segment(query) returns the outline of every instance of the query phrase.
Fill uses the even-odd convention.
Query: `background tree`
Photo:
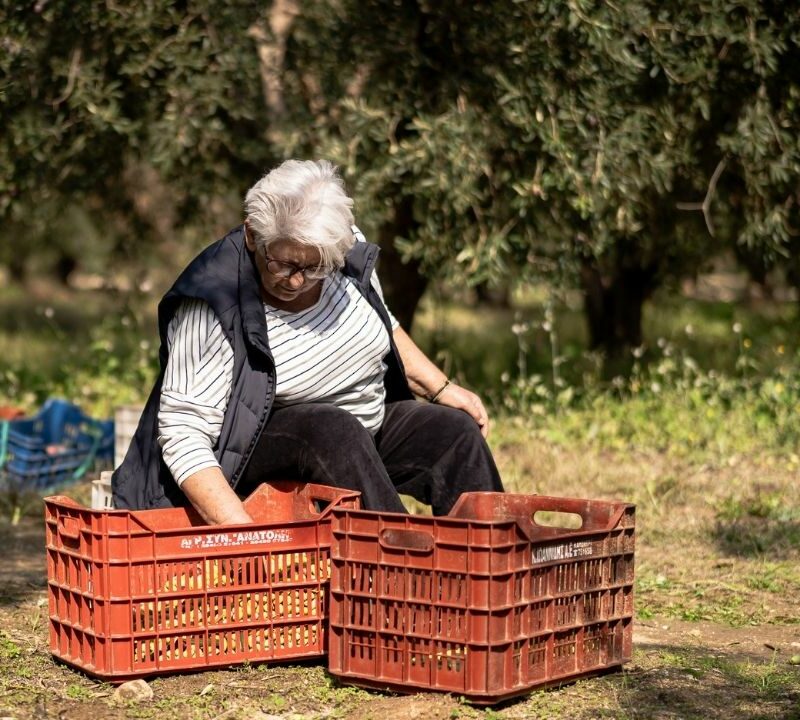
[[[66,271],[79,255],[110,251],[140,258],[154,252],[154,240],[168,240],[176,227],[202,220],[219,224],[225,199],[236,197],[272,160],[269,144],[264,142],[265,120],[258,76],[258,59],[244,33],[261,8],[255,2],[177,3],[161,0],[150,3],[5,3],[0,16],[3,50],[0,54],[0,125],[3,129],[0,142],[0,215],[4,220],[4,258],[19,277],[30,254],[61,253],[58,262]],[[64,215],[66,208],[79,208],[102,231],[98,247],[74,247]]]
[[[740,244],[757,266],[791,265],[797,236],[800,157],[798,127],[800,12],[787,2],[712,0],[702,6],[647,0],[601,4],[581,0],[494,4],[449,0],[331,0],[302,4],[295,0],[174,3],[161,0],[151,3],[6,5],[0,22],[3,31],[0,163],[7,169],[0,182],[5,261],[19,275],[27,257],[60,243],[67,205],[103,230],[95,235],[98,246],[148,255],[148,240],[163,239],[184,227],[202,227],[206,242],[237,217],[240,194],[268,165],[291,155],[328,156],[341,164],[358,204],[359,223],[385,248],[382,271],[390,303],[407,326],[430,278],[448,277],[460,284],[506,283],[541,275],[558,287],[578,287],[583,291],[590,344],[614,361],[642,342],[642,306],[656,289],[693,273],[729,244]],[[86,250],[65,247],[58,262],[63,276]]]
[[[317,154],[332,157],[341,164],[358,202],[358,214],[370,236],[382,245],[382,280],[400,323],[409,326],[429,278],[469,268],[470,282],[479,283],[503,268],[494,237],[504,231],[486,214],[492,210],[490,137],[473,102],[490,98],[493,84],[486,82],[485,66],[498,52],[493,35],[486,33],[495,11],[487,5],[461,2],[429,4],[405,0],[399,3],[381,2],[316,3],[303,8],[294,20],[286,44],[283,87],[286,112],[282,131],[272,137],[285,154]],[[494,256],[484,257],[483,246]]]
[[[482,7],[469,3],[373,2],[319,4],[297,17],[287,49],[291,130],[283,137],[284,146],[314,148],[337,158],[346,167],[383,235],[428,276],[449,272],[476,284],[502,274],[511,262],[524,274],[545,266],[549,279],[582,288],[591,345],[613,359],[642,341],[642,305],[656,289],[694,272],[729,243],[743,243],[760,258],[787,256],[797,205],[798,138],[788,136],[797,119],[797,14],[787,3],[715,2],[701,8],[678,3],[633,2],[622,4],[539,2]]]

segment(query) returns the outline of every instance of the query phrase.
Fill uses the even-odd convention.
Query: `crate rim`
[[[580,502],[585,504],[586,500],[582,498],[536,495],[527,495],[519,493],[500,493],[488,491],[464,492],[456,502],[448,515],[438,516],[376,511],[339,507],[332,509],[331,515],[338,522],[351,515],[373,518],[377,516],[382,525],[385,517],[388,523],[403,522],[407,523],[421,521],[425,524],[437,524],[447,526],[461,526],[465,523],[479,527],[489,528],[501,526],[516,526],[525,538],[519,542],[543,543],[560,541],[605,533],[619,529],[619,522],[626,512],[636,510],[636,504],[625,501],[592,500],[591,503],[614,507],[614,511],[605,526],[586,529],[579,528],[575,529],[540,525],[531,518],[530,525],[545,532],[544,536],[534,537],[521,519],[512,517],[481,519],[464,516],[453,516],[455,512],[473,496],[502,495],[516,497],[534,497],[546,503],[558,504],[562,502],[571,503]],[[345,531],[340,529],[335,521],[332,527],[333,534],[345,533],[352,535],[363,534],[349,528]],[[366,532],[362,535],[371,537],[372,533]],[[442,545],[448,545],[446,541],[438,541]]]
[[[108,515],[132,517],[142,525],[142,533],[169,533],[173,532],[184,533],[188,530],[203,532],[209,531],[228,532],[261,526],[266,523],[237,523],[218,525],[206,523],[171,529],[150,527],[145,521],[151,512],[159,512],[162,508],[144,509],[116,508],[93,508],[85,506],[71,498],[63,495],[51,495],[43,498],[45,508],[46,522],[52,522],[51,508],[57,508],[64,511],[87,513],[100,517]],[[313,483],[304,483],[296,481],[277,481],[265,483],[278,489],[289,489],[293,487],[297,489],[309,488],[310,492],[333,489],[338,494],[334,501],[320,512],[308,518],[297,520],[269,523],[271,528],[289,524],[294,525],[301,523],[317,522],[330,516],[341,502],[360,498],[361,492],[334,488]],[[245,503],[259,492],[257,487],[243,502]],[[107,535],[107,530],[96,531]],[[92,532],[89,528],[83,532]]]

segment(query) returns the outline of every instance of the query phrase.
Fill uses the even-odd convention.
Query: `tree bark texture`
[[[604,374],[609,377],[626,372],[631,368],[631,349],[643,345],[642,314],[644,302],[651,296],[657,285],[655,267],[616,263],[612,270],[603,272],[595,258],[587,258],[582,262],[580,277],[584,298],[584,309],[589,335],[589,346],[591,350],[600,351],[604,356]]]
[[[379,267],[379,276],[388,307],[405,330],[410,331],[418,304],[428,285],[428,280],[420,273],[420,262],[413,260],[404,263],[394,244],[396,237],[407,237],[416,226],[416,222],[413,217],[413,198],[404,195],[395,203],[393,218],[378,228],[378,242],[381,248]]]
[[[300,4],[294,0],[275,0],[262,22],[253,24],[248,30],[248,35],[255,40],[259,62],[264,98],[273,120],[282,117],[285,112],[282,75],[287,40],[294,20],[300,11]]]

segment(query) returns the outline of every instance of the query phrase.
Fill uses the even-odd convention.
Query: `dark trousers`
[[[244,497],[263,481],[293,479],[361,491],[362,507],[369,510],[406,512],[397,493],[409,495],[430,506],[434,515],[446,515],[461,493],[467,491],[503,491],[502,484],[491,453],[474,420],[464,412],[443,406],[412,401],[388,403],[383,425],[374,438],[351,413],[327,404],[308,403],[275,410],[266,423],[237,491]]]

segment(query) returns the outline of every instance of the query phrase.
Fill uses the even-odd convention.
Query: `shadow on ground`
[[[642,643],[638,643],[636,662],[628,666],[619,680],[614,681],[620,688],[619,702],[630,717],[660,719],[693,718],[725,718],[731,720],[758,718],[788,718],[800,708],[800,670],[788,664],[785,656],[779,659],[776,653],[767,661],[762,654],[702,645]],[[595,713],[573,715],[577,718],[597,717]]]
[[[786,560],[800,553],[800,519],[778,519],[766,517],[746,516],[728,521],[718,520],[712,531],[712,538],[721,552],[726,555],[749,558],[767,553],[773,561]]]
[[[24,517],[16,526],[4,521],[0,525],[0,551],[3,555],[3,560],[0,564],[0,605],[19,604],[35,595],[39,595],[47,587],[44,518]]]

